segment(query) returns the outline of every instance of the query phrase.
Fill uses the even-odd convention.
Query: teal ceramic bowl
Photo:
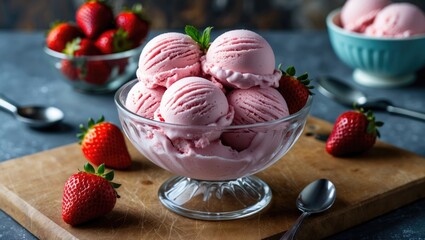
[[[328,15],[326,20],[328,32],[331,44],[337,56],[346,64],[354,69],[353,77],[356,82],[362,85],[370,87],[395,87],[410,84],[416,79],[416,71],[425,66],[425,35],[421,35],[405,38],[371,37],[345,30],[341,27],[340,20],[340,10],[336,9]]]

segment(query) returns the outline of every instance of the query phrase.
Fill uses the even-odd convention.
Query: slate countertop
[[[89,117],[97,118],[102,115],[109,121],[119,124],[118,116],[113,100],[114,93],[99,95],[92,95],[76,91],[60,78],[49,63],[42,49],[44,34],[40,32],[22,32],[0,31],[0,93],[22,105],[30,104],[51,105],[61,108],[65,113],[64,123],[56,128],[46,131],[34,130],[24,126],[7,113],[0,111],[0,162],[76,142],[75,134],[79,131],[78,127],[80,123],[85,123]],[[316,32],[260,32],[270,43],[275,52],[277,64],[281,62],[284,67],[294,65],[300,73],[308,72],[312,79],[325,75],[336,76],[363,90],[372,98],[389,98],[397,105],[425,112],[425,70],[421,70],[415,83],[405,87],[386,89],[376,89],[359,86],[352,79],[352,70],[341,62],[332,51],[326,31]],[[333,236],[329,239],[425,239],[425,199],[423,199]],[[425,122],[383,113],[376,113],[377,119],[386,122],[381,129],[381,140],[425,157],[425,142],[423,138],[425,131]],[[348,109],[336,103],[314,90],[315,94],[311,115],[333,123],[339,114]],[[2,211],[0,211],[0,239],[34,239],[36,238]],[[149,37],[155,37],[159,32],[152,32]]]

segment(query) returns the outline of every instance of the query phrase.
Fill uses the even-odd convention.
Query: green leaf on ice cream
[[[197,29],[194,27],[190,25],[186,25],[185,30],[186,34],[192,38],[193,40],[199,44],[202,50],[207,51],[209,47],[210,43],[210,34],[213,27],[206,27],[202,33]]]

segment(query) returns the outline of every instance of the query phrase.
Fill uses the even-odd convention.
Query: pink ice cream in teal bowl
[[[425,55],[421,49],[425,49],[425,14],[417,7],[408,3],[393,3],[388,0],[348,0],[342,9],[337,9],[331,12],[326,19],[327,27],[331,45],[339,59],[353,69],[353,79],[359,84],[369,87],[383,88],[404,86],[413,83],[416,79],[416,72],[425,66]]]
[[[208,50],[202,49],[201,45],[185,34],[177,33],[167,33],[157,36],[147,43],[140,56],[136,79],[120,87],[115,95],[115,101],[123,130],[134,146],[149,160],[165,170],[175,175],[162,184],[158,192],[159,199],[164,206],[175,213],[191,218],[207,220],[227,220],[243,218],[258,213],[268,206],[272,198],[272,191],[268,185],[255,175],[279,161],[291,148],[302,134],[311,106],[313,97],[309,96],[303,108],[293,113],[289,113],[287,102],[279,87],[282,72],[276,69],[274,53],[267,41],[256,33],[246,30],[234,30],[219,36],[212,42]],[[262,58],[265,69],[258,69],[253,62],[258,57]],[[226,61],[225,65],[221,60],[222,56]]]

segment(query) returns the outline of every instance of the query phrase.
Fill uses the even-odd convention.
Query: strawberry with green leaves
[[[116,27],[122,29],[128,33],[128,38],[132,41],[133,45],[132,47],[136,47],[140,45],[143,40],[145,39],[149,32],[150,24],[146,17],[143,13],[143,9],[141,4],[134,4],[132,8],[130,9],[125,8],[115,17],[115,21]]]
[[[55,51],[62,52],[65,48],[67,43],[78,37],[82,37],[83,35],[82,31],[78,28],[78,26],[72,23],[62,22],[54,22],[51,27],[47,34],[46,39],[46,46],[51,49]]]
[[[91,163],[97,166],[104,164],[108,167],[115,169],[125,169],[130,167],[132,162],[125,141],[124,136],[119,128],[112,123],[104,121],[103,115],[96,123],[92,118],[89,119],[87,129],[83,124],[79,125],[82,132],[76,136],[80,139],[80,144],[84,155]]]
[[[376,121],[373,112],[370,110],[366,112],[361,108],[342,113],[337,119],[335,123],[332,131],[326,143],[326,151],[330,154],[337,157],[349,156],[364,153],[373,147],[380,134],[377,128],[382,126],[384,122]]]
[[[120,28],[118,29],[111,29],[104,32],[103,32],[95,42],[95,44],[100,51],[104,54],[109,54],[116,53],[128,50],[132,48],[132,42],[128,37],[128,33],[122,29]]]
[[[84,164],[84,170],[70,176],[65,183],[63,192],[62,203],[62,217],[65,222],[73,226],[79,225],[91,220],[102,216],[112,211],[119,196],[115,189],[121,185],[113,182],[114,175],[114,171],[105,172],[105,165],[100,165],[96,172],[93,166],[88,163]]]
[[[121,52],[131,49],[133,47],[133,43],[128,37],[128,33],[120,28],[118,29],[114,29],[108,30],[102,33],[96,41],[95,44],[100,50],[103,54],[109,54]],[[112,59],[108,61],[108,65],[109,65],[111,69],[115,67],[118,69],[118,73],[121,74],[124,72],[127,66],[129,58],[120,58],[118,59]]]
[[[96,55],[100,54],[100,52],[91,40],[84,38],[77,37],[71,41],[69,41],[63,51],[68,57],[91,55]],[[81,68],[83,67],[84,63],[76,61],[72,59],[63,59],[61,62],[61,71],[68,79],[72,80],[76,80],[81,76],[79,76]]]
[[[76,13],[76,21],[78,25],[86,36],[91,39],[95,39],[103,32],[109,29],[114,28],[114,16],[112,8],[106,4],[104,0],[88,0],[83,4],[79,7]]]
[[[70,79],[72,80],[79,79],[91,84],[102,84],[108,81],[110,74],[112,70],[106,61],[102,60],[72,59],[62,59],[61,69],[62,73]],[[71,57],[91,56],[96,55],[100,55],[101,51],[97,48],[95,44],[92,40],[85,38],[77,38],[72,41],[68,43],[64,51],[64,53]]]
[[[78,37],[67,43],[65,48],[63,51],[66,55],[71,56],[87,56],[100,55],[101,53],[92,40],[86,38],[82,38]]]
[[[308,75],[309,74],[305,73],[297,77],[295,75],[297,70],[293,66],[289,66],[286,71],[282,71],[282,76],[279,82],[279,87],[278,89],[286,101],[287,105],[288,105],[289,113],[292,114],[297,112],[304,107],[310,95],[314,94],[310,90],[314,87],[309,85],[311,80],[308,79]]]

